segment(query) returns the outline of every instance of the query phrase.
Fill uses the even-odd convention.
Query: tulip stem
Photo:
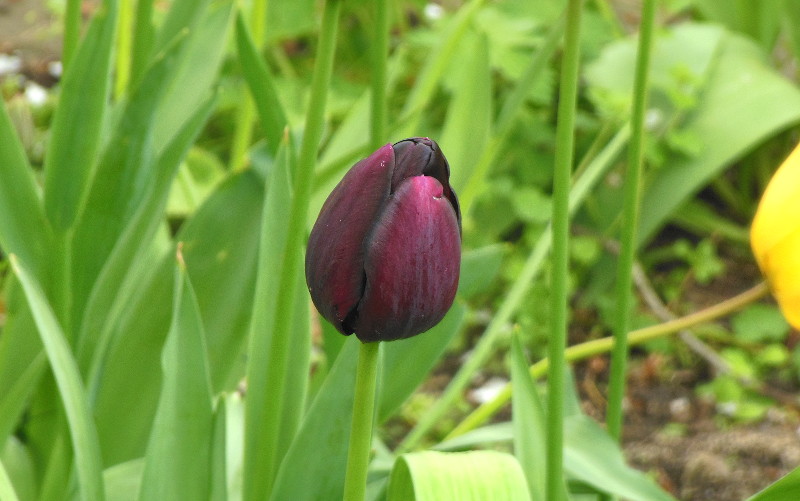
[[[606,424],[610,435],[616,440],[620,439],[623,419],[622,404],[625,391],[625,379],[628,353],[627,338],[630,322],[630,309],[632,302],[632,272],[637,244],[636,233],[639,217],[639,206],[644,137],[644,121],[655,9],[655,0],[645,0],[643,4],[636,64],[631,120],[631,138],[628,149],[628,162],[625,182],[623,189],[623,212],[621,221],[620,244],[620,254],[617,265],[616,288],[616,305],[613,335],[614,343],[611,359]]]
[[[352,418],[343,499],[347,501],[361,501],[365,499],[367,475],[369,465],[373,430],[375,415],[374,410],[380,342],[372,343],[361,343],[357,368]]]
[[[569,230],[569,192],[574,154],[574,129],[576,109],[580,45],[580,28],[582,0],[568,0],[563,61],[562,61],[556,133],[556,145],[553,182],[552,235],[553,244],[551,257],[552,275],[550,297],[550,331],[548,341],[550,365],[548,373],[548,398],[546,460],[546,499],[556,501],[562,500],[565,489],[563,471],[563,425],[566,363],[565,356],[567,337]]]

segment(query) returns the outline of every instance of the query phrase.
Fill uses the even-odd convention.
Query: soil
[[[664,360],[653,354],[642,354],[632,360],[626,405],[624,449],[631,464],[652,474],[665,489],[679,499],[687,501],[731,501],[745,499],[800,464],[800,440],[797,409],[784,406],[767,415],[760,423],[743,426],[722,422],[715,406],[697,396],[696,386],[710,379],[709,370],[701,360],[689,367],[663,369]],[[55,83],[49,64],[59,59],[60,38],[53,15],[42,0],[0,0],[0,54],[17,56],[22,64],[18,73],[43,85]],[[585,412],[602,422],[608,359],[596,358],[576,366],[576,373]],[[684,299],[696,308],[712,304],[752,285],[758,277],[752,269],[727,279],[736,283],[717,283],[714,287],[690,290]],[[436,391],[433,387],[443,387],[457,368],[458,356],[446,358],[437,371],[438,376],[426,382],[426,391]],[[788,391],[785,395],[789,400],[797,401]]]

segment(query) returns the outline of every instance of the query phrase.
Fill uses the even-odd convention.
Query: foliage
[[[193,499],[337,499],[343,490],[359,341],[343,337],[311,311],[302,273],[302,249],[320,206],[346,169],[370,150],[372,2],[271,2],[263,18],[251,18],[262,0],[176,0],[166,3],[139,0],[132,20],[121,14],[119,0],[104,0],[94,13],[45,105],[27,103],[17,82],[3,81],[0,111],[0,313],[0,499],[167,499],[179,493]],[[381,345],[376,411],[378,426],[367,486],[368,499],[431,499],[460,487],[475,492],[507,485],[511,493],[544,500],[546,406],[525,357],[544,358],[553,269],[549,262],[553,175],[564,2],[472,1],[441,5],[399,0],[390,3],[391,51],[386,61],[387,143],[411,136],[435,137],[451,163],[453,188],[462,196],[464,258],[456,303],[442,322],[423,336]],[[749,261],[745,230],[767,179],[794,144],[800,115],[798,16],[788,1],[753,2],[748,17],[741,2],[676,0],[659,2],[645,123],[645,162],[636,249],[661,298],[685,311],[687,288],[710,286]],[[636,53],[635,25],[602,1],[583,4],[579,92],[575,123],[575,169],[570,196],[569,290],[571,323],[583,342],[609,331],[624,169]],[[707,340],[731,369],[700,389],[736,420],[756,419],[776,403],[763,397],[758,383],[776,380],[795,387],[800,379],[800,349],[774,305],[750,305]],[[574,499],[582,492],[650,501],[672,498],[649,477],[627,466],[617,443],[581,411],[568,373],[564,409],[564,493]],[[443,441],[432,426],[462,419],[463,394],[478,370],[488,366],[513,376],[512,421],[486,425]],[[473,349],[442,399],[416,414],[406,402],[440,362]],[[254,135],[240,137],[230,123],[247,100],[253,99]],[[231,145],[241,139],[248,145],[246,167],[231,167]],[[798,476],[794,472],[752,500],[791,491]],[[451,487],[450,476],[489,468],[493,474]],[[128,53],[118,34],[138,32]],[[636,322],[650,318],[645,304],[635,304]],[[395,432],[399,414],[413,418]],[[130,80],[116,81],[128,65]]]

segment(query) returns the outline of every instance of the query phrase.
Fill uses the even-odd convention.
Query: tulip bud
[[[307,284],[314,304],[323,316],[345,335],[354,333],[363,342],[386,341],[410,337],[428,330],[442,319],[454,300],[460,269],[460,213],[457,198],[449,183],[449,166],[437,143],[427,138],[412,138],[382,147],[350,169],[325,202],[309,237],[305,266]]]
[[[766,188],[758,207],[751,228],[751,245],[758,264],[767,279],[784,315],[792,326],[800,329],[800,145],[797,146],[776,172]]]

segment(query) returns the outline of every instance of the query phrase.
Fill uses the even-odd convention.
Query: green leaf
[[[178,264],[175,276],[174,300],[172,325],[163,349],[162,360],[163,380],[161,394],[147,450],[141,490],[139,500],[184,499],[202,499],[208,495],[211,475],[211,434],[213,427],[213,415],[205,336],[194,291],[186,273],[179,247]]]
[[[6,439],[13,431],[28,402],[31,395],[36,389],[45,367],[46,358],[44,352],[40,352],[36,357],[32,359],[25,369],[21,371],[11,387],[0,396],[0,444],[4,443]],[[4,330],[4,338],[6,333]]]
[[[285,500],[302,501],[307,500],[340,499],[343,492],[354,394],[355,376],[359,341],[352,335],[347,340],[323,385],[309,409],[295,438],[283,459],[270,499],[277,501]]]
[[[405,454],[398,458],[392,471],[389,483],[387,500],[392,501],[436,501],[445,499],[462,500],[524,501],[531,500],[522,469],[518,461],[509,454],[493,451],[474,451],[458,453],[449,453],[433,451],[424,451],[415,453]]]
[[[662,490],[649,478],[643,473],[628,466],[618,445],[593,419],[581,414],[577,414],[565,419],[565,447],[564,454],[565,468],[569,476],[579,480],[609,494],[633,501],[666,501],[674,499]]]
[[[4,447],[0,450],[0,457],[16,494],[21,500],[30,500],[37,499],[39,492],[40,483],[34,463],[34,458],[30,450],[31,443],[23,443],[17,436],[10,436],[6,442]],[[0,499],[6,499],[1,493]]]
[[[479,293],[484,292],[493,284],[500,271],[507,247],[503,244],[492,244],[481,248],[465,250],[462,255],[461,272],[458,287],[458,296],[468,298]]]
[[[526,476],[527,484],[533,500],[545,500],[546,466],[545,461],[546,453],[545,446],[547,438],[546,427],[546,417],[538,391],[528,371],[528,364],[523,353],[521,344],[518,335],[513,335],[512,342],[511,359],[512,393],[512,421],[514,429],[514,452]]]
[[[650,238],[680,204],[717,176],[725,168],[744,155],[764,140],[800,120],[800,90],[768,65],[762,52],[751,42],[738,36],[727,34],[722,38],[716,59],[697,107],[687,119],[686,130],[702,139],[703,148],[698,155],[689,157],[675,155],[666,161],[667,167],[657,170],[650,180],[642,195],[643,201],[639,234],[641,243]]]
[[[268,149],[274,157],[277,152],[284,130],[288,125],[288,121],[275,89],[272,76],[258,50],[251,39],[241,12],[239,12],[236,19],[236,39],[238,55],[243,74],[250,89],[266,139]]]
[[[104,479],[106,491],[106,501],[136,501],[140,489],[144,467],[144,458],[138,458],[133,460],[117,464],[109,468],[104,471]]]
[[[154,237],[159,226],[163,224],[163,216],[169,189],[181,159],[196,138],[213,108],[215,101],[210,98],[194,115],[158,159],[153,185],[119,238],[95,283],[90,294],[79,336],[78,347],[79,360],[82,369],[86,370],[87,362],[91,357],[90,391],[94,392],[97,383],[96,378],[100,375],[99,368],[115,333],[115,326],[132,298],[139,290],[143,276],[140,271],[157,253]]]
[[[244,347],[251,315],[261,212],[263,205],[263,180],[248,169],[231,176],[221,184],[191,219],[184,223],[176,238],[184,243],[183,251],[188,273],[196,294],[205,331],[214,393],[235,387],[242,377],[245,363]],[[101,374],[95,409],[106,464],[110,465],[140,457],[144,454],[161,384],[160,355],[170,322],[171,310],[173,257],[170,252],[135,270],[142,275],[141,284],[115,323],[116,336],[108,351]],[[134,401],[138,404],[133,408],[118,405],[120,401]],[[121,428],[127,431],[123,434],[118,433]]]
[[[0,177],[3,181],[0,185],[0,247],[6,254],[15,253],[30,266],[37,276],[42,276],[42,270],[45,266],[51,239],[39,191],[33,176],[33,172],[26,157],[25,153],[8,115],[4,100],[0,100]]]
[[[44,204],[48,219],[56,229],[63,231],[71,227],[81,209],[96,163],[96,154],[99,147],[110,84],[111,57],[117,19],[117,0],[105,0],[96,14],[63,79],[60,102],[53,119],[44,167],[45,177],[45,191]]]
[[[279,316],[295,314],[294,300],[289,301],[285,309],[279,310],[277,299],[286,292],[281,290],[281,277],[289,253],[302,251],[297,248],[289,248],[288,224],[292,193],[290,174],[293,164],[288,135],[285,135],[266,183],[266,196],[262,213],[257,277],[248,351],[248,394],[246,402],[246,419],[245,474],[246,482],[260,483],[254,492],[270,492],[265,486],[271,485],[301,414],[296,406],[304,406],[291,394],[295,391],[304,391],[305,383],[287,378],[291,375],[298,376],[297,372],[291,370],[290,359],[294,359],[292,338],[310,336],[308,330],[299,332],[290,320],[288,330],[278,329]],[[293,270],[293,277],[302,276],[302,269]],[[307,367],[308,357],[302,362]]]
[[[795,501],[800,490],[800,466],[780,479],[756,494],[748,498],[747,501]]]
[[[16,274],[26,294],[41,339],[57,384],[67,418],[74,454],[79,488],[85,499],[102,500],[104,496],[100,449],[96,430],[76,362],[73,357],[68,343],[50,305],[37,281],[17,258],[12,253],[10,260]]]
[[[745,342],[758,343],[773,341],[783,341],[791,329],[780,311],[774,306],[763,304],[752,304],[742,311],[735,314],[731,320],[731,325],[737,338]]]
[[[466,316],[466,308],[461,302],[456,302],[440,323],[424,334],[397,342],[385,343],[383,347],[384,353],[381,371],[385,376],[380,378],[379,399],[377,417],[379,423],[387,420],[424,380],[441,357],[445,349],[462,327]]]
[[[0,457],[0,499],[7,501],[19,501],[15,490],[10,478],[2,461]]]

